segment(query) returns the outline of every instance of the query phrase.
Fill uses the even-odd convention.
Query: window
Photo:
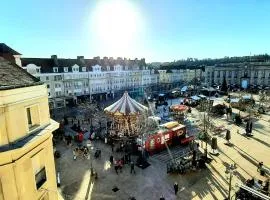
[[[27,116],[28,122],[28,126],[32,126],[32,121],[31,112],[30,108],[27,108]]]
[[[46,76],[46,80],[49,80],[49,78],[50,77]]]
[[[38,105],[34,105],[36,106],[33,106],[26,108],[27,118],[27,122],[29,130],[33,129],[34,128],[39,125],[40,121],[39,123],[39,112]]]
[[[86,72],[86,67],[82,67],[82,71],[85,72]]]
[[[50,86],[51,85],[47,84],[47,88],[50,88]]]
[[[257,69],[254,73],[254,77],[258,77],[258,72]]]
[[[40,73],[40,69],[36,69],[36,72],[39,73]]]
[[[53,67],[53,72],[57,73],[58,71],[58,67]]]
[[[217,71],[217,76],[219,79],[220,75],[220,71]]]
[[[35,174],[36,188],[37,189],[38,189],[45,183],[47,179],[46,174],[45,167],[43,167],[39,172]]]
[[[68,67],[64,67],[64,72],[68,72]]]

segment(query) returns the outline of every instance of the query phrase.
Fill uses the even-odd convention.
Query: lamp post
[[[234,164],[236,163],[232,164],[228,167],[227,168],[225,172],[225,173],[229,175],[229,188],[228,197],[225,199],[230,200],[231,198],[231,194],[232,182],[233,174],[236,168],[236,164]]]
[[[91,143],[87,143],[87,147],[89,148],[89,153],[90,167],[90,176],[93,176],[93,170],[92,157],[91,153],[94,148]]]

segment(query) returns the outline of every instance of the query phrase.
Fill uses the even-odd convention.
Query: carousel
[[[125,92],[121,98],[116,102],[109,106],[104,109],[105,113],[112,119],[112,122],[110,127],[108,127],[109,133],[111,137],[137,137],[139,133],[138,132],[137,126],[138,122],[138,118],[142,115],[147,113],[149,109],[145,106],[139,103],[133,99],[128,95],[128,92]]]
[[[180,104],[181,105],[172,105],[170,108],[171,111],[174,118],[175,119],[179,121],[183,121],[187,112],[188,112],[190,108],[188,106]]]

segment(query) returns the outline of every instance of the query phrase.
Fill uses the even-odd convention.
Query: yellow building
[[[50,119],[48,104],[47,89],[39,80],[29,74],[24,70],[11,61],[6,60],[0,51],[0,200],[34,200],[38,199],[45,200],[53,200],[58,199],[56,177],[52,141],[52,131],[58,128],[59,124]]]

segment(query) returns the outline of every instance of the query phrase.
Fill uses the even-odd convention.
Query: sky
[[[0,5],[0,42],[5,43],[22,54],[23,57],[49,57],[54,54],[62,58],[75,58],[80,55],[89,58],[96,56],[138,58],[145,58],[147,62],[168,62],[181,59],[191,58],[218,58],[228,56],[237,56],[270,53],[270,0],[155,0],[36,0],[3,0]]]

